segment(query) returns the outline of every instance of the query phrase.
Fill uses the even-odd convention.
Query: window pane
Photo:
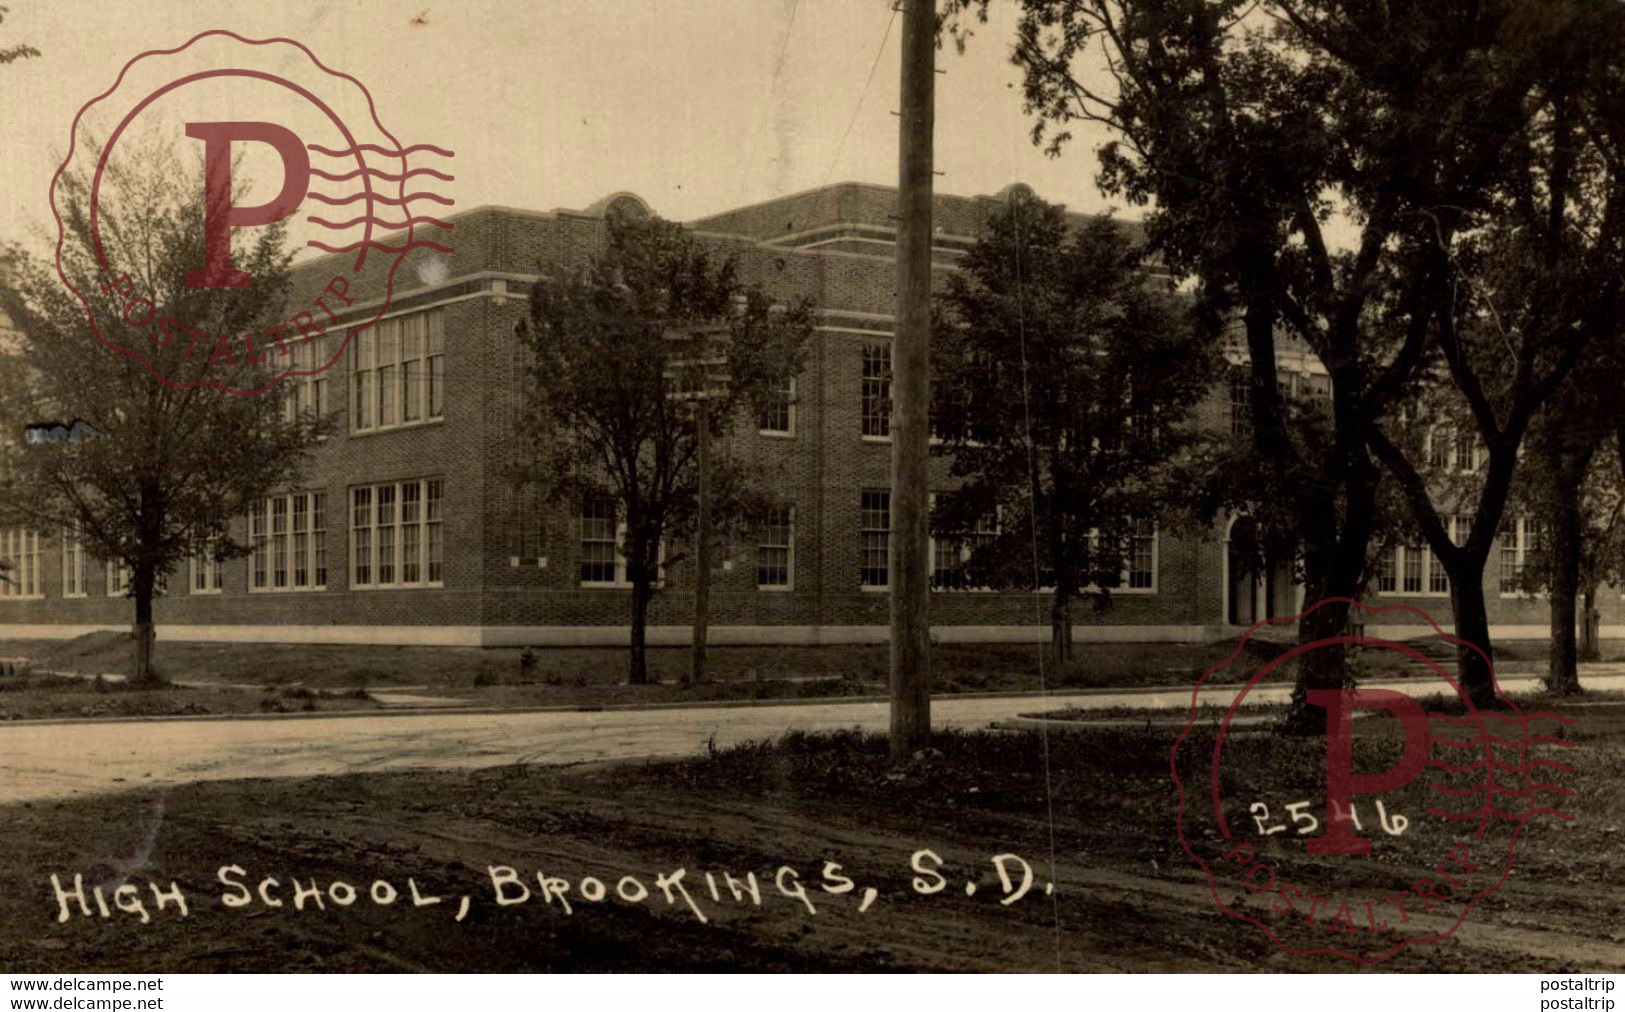
[[[354,556],[354,583],[358,585],[370,585],[372,581],[371,558],[371,539],[372,517],[370,488],[358,488],[353,491],[352,536]]]
[[[420,557],[421,483],[414,481],[401,484],[401,562],[402,572],[401,583],[417,584],[421,581]]]
[[[431,479],[427,481],[426,504],[427,530],[427,579],[433,583],[443,582],[441,510],[443,479]]]
[[[860,585],[881,587],[889,584],[889,492],[867,491],[860,494]]]
[[[396,583],[395,556],[395,488],[392,484],[377,487],[376,519],[378,583],[383,585]]]
[[[890,383],[891,369],[889,344],[864,344],[862,351],[861,410],[861,429],[863,436],[889,436]]]

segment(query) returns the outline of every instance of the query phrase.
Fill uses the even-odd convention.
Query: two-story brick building
[[[602,245],[605,215],[650,213],[638,197],[618,193],[584,210],[540,212],[484,207],[452,215],[451,254],[414,250],[396,270],[388,312],[328,370],[300,382],[294,404],[338,413],[338,432],[323,443],[301,483],[255,505],[233,534],[255,548],[249,558],[219,563],[200,558],[172,576],[155,612],[163,639],[478,645],[624,644],[630,611],[613,512],[593,503],[563,514],[511,480],[524,358],[515,332],[541,264],[583,263]],[[817,327],[807,363],[778,409],[735,432],[718,450],[753,463],[791,505],[744,544],[731,545],[712,586],[712,642],[838,643],[886,639],[889,446],[885,408],[893,311],[894,189],[843,183],[700,219],[689,226],[718,252],[737,257],[740,277],[784,301],[808,296],[817,307]],[[1204,540],[1147,530],[1135,543],[1128,573],[1109,610],[1075,609],[1078,639],[1197,640],[1222,636],[1267,615],[1288,614],[1298,599],[1288,571],[1257,578],[1232,565],[1228,521]],[[13,561],[17,578],[0,588],[0,637],[62,637],[129,626],[131,610],[118,569],[102,565],[61,532],[0,531],[0,555]],[[932,619],[939,640],[996,641],[1047,637],[1047,595],[944,590],[933,594]],[[936,267],[949,272],[1010,188],[996,197],[938,197],[935,210]],[[651,610],[651,643],[686,643],[692,606],[691,569],[673,564]],[[345,323],[374,317],[391,258],[376,256],[350,284]],[[297,268],[295,303],[310,304],[349,262],[327,256]],[[1404,556],[1378,596],[1435,607]],[[1490,595],[1527,635],[1544,635],[1544,607]],[[1202,424],[1227,425],[1237,406],[1222,385],[1199,409]],[[956,565],[959,546],[937,545],[934,566]],[[314,344],[300,351],[310,365],[329,357]],[[1318,367],[1305,361],[1291,368],[1312,384]]]

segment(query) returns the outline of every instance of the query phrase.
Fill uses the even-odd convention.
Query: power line
[[[898,12],[895,6],[887,23],[859,98],[827,169],[822,185],[826,185],[830,182],[836,167],[871,87],[878,65],[883,54]]]

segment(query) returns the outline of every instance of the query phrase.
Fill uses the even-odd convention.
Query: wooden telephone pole
[[[890,502],[890,638],[891,748],[894,759],[907,755],[928,741],[930,732],[928,483],[929,346],[932,256],[933,149],[936,24],[935,0],[903,0],[896,303],[896,325],[892,353],[892,480]]]
[[[668,329],[663,337],[673,345],[674,355],[667,362],[665,377],[675,388],[666,394],[670,401],[689,404],[694,412],[696,426],[698,505],[695,559],[695,604],[690,671],[684,684],[694,685],[707,681],[706,666],[712,557],[711,447],[710,402],[727,397],[730,380],[727,354],[718,346],[728,331],[725,325],[706,326]]]

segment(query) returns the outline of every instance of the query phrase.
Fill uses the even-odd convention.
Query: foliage
[[[292,479],[326,422],[312,417],[284,418],[282,387],[249,397],[202,385],[205,381],[252,390],[274,378],[275,363],[252,364],[245,355],[214,355],[214,335],[243,335],[273,322],[286,295],[289,259],[280,226],[268,226],[236,260],[256,278],[251,288],[195,289],[185,286],[185,274],[203,264],[202,164],[187,172],[173,152],[151,142],[111,161],[99,203],[99,226],[111,269],[102,270],[94,252],[87,180],[64,174],[58,203],[64,210],[63,273],[93,307],[101,327],[120,327],[120,337],[140,344],[163,383],[139,361],[99,344],[83,307],[48,263],[18,251],[11,255],[13,280],[0,290],[4,310],[19,333],[0,366],[10,387],[0,417],[11,439],[0,441],[0,521],[28,525],[55,539],[75,527],[88,555],[129,567],[138,635],[136,679],[150,679],[151,601],[158,585],[206,542],[220,559],[245,553],[248,547],[232,539],[229,524],[248,504]],[[153,320],[172,319],[207,334],[190,358],[184,333],[160,348],[154,338],[119,323],[132,297],[150,300]],[[20,437],[27,423],[83,419],[98,434],[86,440],[26,445]]]
[[[759,285],[741,284],[733,259],[718,260],[681,226],[655,218],[610,216],[604,250],[583,268],[567,271],[546,266],[533,294],[523,339],[531,352],[522,427],[533,453],[526,474],[578,517],[585,498],[604,497],[614,501],[625,532],[621,547],[633,604],[632,682],[647,680],[642,643],[647,606],[659,579],[661,544],[691,538],[697,517],[696,402],[675,399],[686,388],[681,359],[725,360],[727,378],[703,404],[715,437],[724,437],[738,418],[761,409],[775,388],[800,371],[812,323],[810,305],[774,306]],[[712,475],[714,530],[745,519],[766,497],[740,463],[717,460]]]
[[[1194,440],[1189,411],[1211,382],[1215,357],[1168,286],[1148,274],[1143,253],[1115,222],[1099,217],[1074,228],[1058,206],[1020,195],[990,218],[985,233],[946,282],[935,319],[934,428],[960,487],[939,495],[932,522],[939,539],[959,536],[996,515],[998,533],[979,542],[956,580],[964,586],[1053,588],[1058,609],[1077,596],[1092,596],[1103,605],[1121,583],[1135,525],[1165,519],[1182,498],[1175,467]]]

